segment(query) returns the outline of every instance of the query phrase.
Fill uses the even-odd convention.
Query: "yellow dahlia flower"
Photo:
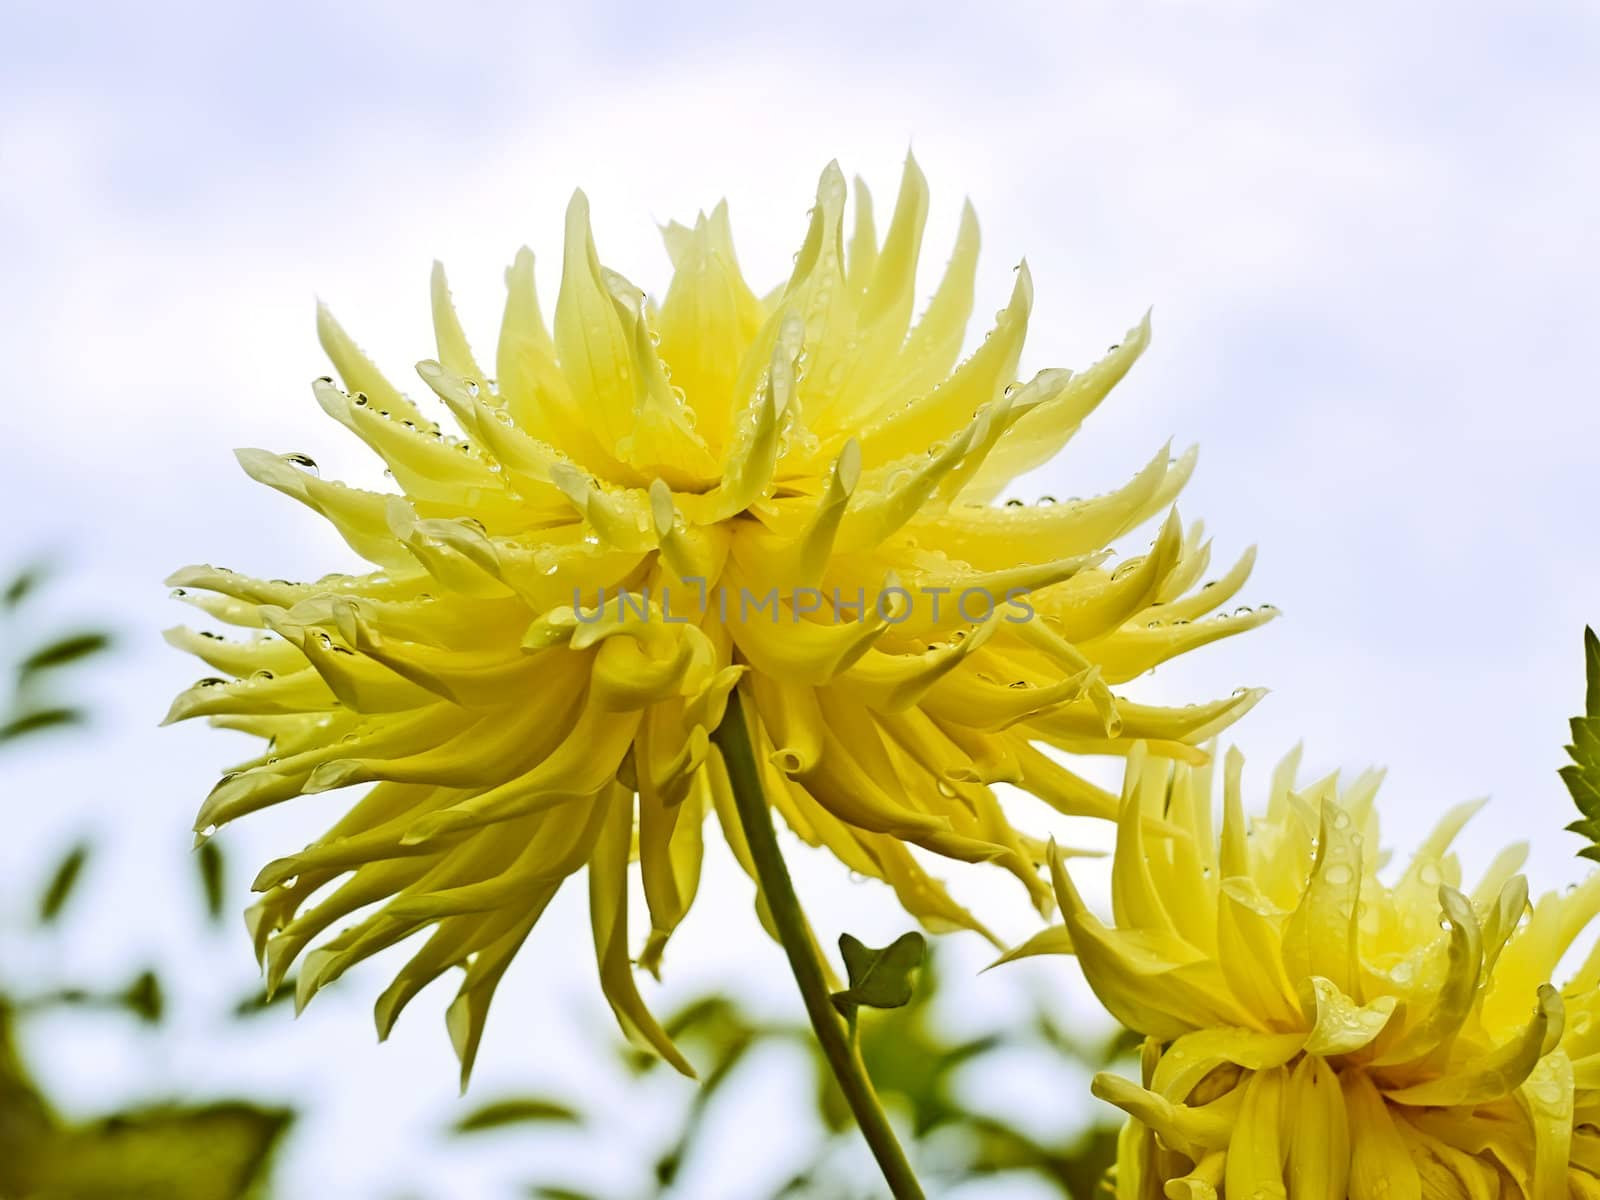
[[[272,985],[319,935],[360,908],[377,907],[303,957],[297,983],[301,1002],[362,958],[427,928],[433,933],[377,1003],[381,1034],[420,987],[455,965],[467,972],[447,1021],[464,1065],[470,1065],[495,983],[562,882],[587,864],[601,982],[624,1028],[687,1070],[641,1002],[631,975],[627,879],[637,861],[651,926],[641,962],[653,969],[696,893],[705,817],[715,811],[748,868],[722,761],[708,740],[736,686],[749,713],[772,804],[798,836],[887,884],[930,928],[981,927],[908,852],[906,842],[963,861],[997,860],[1046,903],[1041,844],[1010,827],[990,785],[1015,782],[1065,812],[1112,815],[1115,802],[1040,751],[1119,752],[1139,738],[1181,755],[1249,708],[1256,692],[1183,708],[1149,707],[1110,690],[1180,652],[1263,622],[1271,612],[1210,616],[1245,580],[1250,558],[1202,591],[1209,546],[1170,515],[1145,555],[1108,567],[1106,544],[1168,509],[1195,462],[1162,449],[1124,488],[1091,499],[1024,506],[992,503],[1008,481],[1056,453],[1146,347],[1144,321],[1088,371],[1047,370],[1015,383],[1033,289],[1024,265],[992,332],[957,366],[971,304],[979,233],[968,208],[944,279],[913,323],[914,282],[928,201],[923,175],[909,160],[893,217],[880,243],[867,190],[859,189],[848,253],[841,228],[847,187],[836,165],[827,167],[791,277],[763,299],[746,285],[735,259],[725,207],[664,231],[674,273],[660,305],[598,260],[582,193],[571,201],[552,333],[539,315],[532,254],[518,252],[494,360],[483,366],[462,332],[441,268],[431,282],[438,355],[417,372],[459,428],[452,433],[386,380],[325,310],[317,329],[346,389],[323,377],[312,386],[320,406],[378,453],[399,490],[389,495],[322,480],[306,455],[239,451],[245,472],[326,517],[375,572],[294,584],[194,566],[170,581],[211,617],[256,632],[240,641],[179,629],[168,636],[221,673],[179,695],[170,718],[199,717],[267,739],[264,753],[225,775],[200,809],[199,832],[303,793],[374,784],[322,838],[262,870],[250,923]]]
[[[1274,774],[1266,816],[1246,822],[1241,801],[1241,757],[1227,756],[1221,834],[1213,834],[1210,771],[1129,756],[1112,876],[1112,924],[1089,913],[1057,855],[1052,868],[1065,923],[1020,952],[1075,951],[1096,994],[1118,1020],[1147,1037],[1141,1086],[1107,1073],[1095,1079],[1095,1093],[1128,1112],[1115,1174],[1118,1197],[1206,1200],[1216,1196],[1383,1200],[1594,1197],[1600,1191],[1600,952],[1592,953],[1561,992],[1548,983],[1564,954],[1600,908],[1600,876],[1529,906],[1522,844],[1503,851],[1469,895],[1449,845],[1478,804],[1450,809],[1403,870],[1386,872],[1373,800],[1381,775],[1369,772],[1341,791],[1334,776],[1295,791],[1296,752]]]

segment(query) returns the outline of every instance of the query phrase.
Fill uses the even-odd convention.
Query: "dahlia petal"
[[[1476,914],[1467,898],[1454,889],[1442,885],[1439,892],[1440,906],[1450,926],[1447,969],[1445,979],[1422,1020],[1410,1026],[1392,1046],[1386,1048],[1372,1061],[1375,1067],[1403,1067],[1433,1054],[1452,1039],[1465,1022],[1478,998],[1477,993],[1484,962],[1482,934]]]
[[[686,915],[698,889],[703,851],[703,831],[705,812],[695,796],[670,806],[651,796],[647,789],[641,789],[639,801],[639,859],[644,892],[652,926],[639,964],[659,979],[661,958],[668,939]]]
[[[1202,1084],[1208,1091],[1220,1068],[1231,1066],[1251,1071],[1271,1070],[1289,1064],[1300,1052],[1304,1040],[1298,1034],[1269,1034],[1247,1029],[1220,1028],[1193,1031],[1178,1038],[1163,1052],[1150,1081],[1150,1088],[1175,1103],[1195,1103],[1194,1096]]]
[[[1118,820],[1118,834],[1112,867],[1111,890],[1114,916],[1119,926],[1177,936],[1176,928],[1156,885],[1144,840],[1144,810],[1139,784],[1148,764],[1144,747],[1140,744],[1129,756]]]
[[[1299,905],[1285,928],[1284,963],[1292,976],[1318,976],[1327,978],[1340,992],[1359,1001],[1361,994],[1357,911],[1363,876],[1361,846],[1348,813],[1329,800],[1321,808],[1316,858]]]
[[[1351,1152],[1348,1191],[1351,1200],[1421,1200],[1421,1180],[1394,1119],[1373,1083],[1361,1072],[1352,1072],[1341,1080],[1349,1126]]]
[[[1289,1085],[1288,1105],[1291,1111],[1287,1172],[1289,1193],[1299,1200],[1345,1200],[1350,1167],[1350,1132],[1344,1097],[1338,1078],[1322,1058],[1307,1055],[1296,1064]]]
[[[1227,1146],[1228,1154],[1224,1182],[1224,1194],[1271,1200],[1287,1197],[1283,1168],[1288,1147],[1283,1146],[1280,1137],[1282,1109],[1285,1102],[1285,1081],[1282,1067],[1253,1072],[1242,1088],[1243,1098]]]
[[[851,235],[846,254],[846,281],[851,294],[859,299],[867,290],[877,263],[879,250],[876,233],[874,208],[870,189],[864,179],[858,174],[853,177],[853,222]]]
[[[1519,1100],[1526,1108],[1534,1128],[1535,1157],[1530,1200],[1559,1200],[1567,1194],[1568,1167],[1573,1139],[1573,1074],[1571,1062],[1561,1050],[1557,1049],[1540,1060],[1518,1091]]]
[[[379,494],[320,480],[275,454],[260,449],[240,449],[235,451],[236,458],[251,478],[298,500],[329,520],[356,553],[371,562],[388,568],[410,567],[411,560],[389,530],[385,514],[388,497]]]
[[[593,407],[590,414],[598,434],[606,444],[617,445],[629,431],[635,407],[635,385],[632,374],[629,340],[596,254],[590,225],[588,200],[580,190],[574,193],[567,210],[562,278],[555,311],[554,341],[563,374],[574,395],[592,397]]]
[[[1221,1150],[1208,1153],[1197,1162],[1193,1170],[1185,1175],[1166,1181],[1163,1187],[1163,1195],[1169,1200],[1216,1200],[1223,1182],[1226,1164],[1226,1152]]]
[[[673,376],[698,414],[708,441],[725,445],[730,427],[730,399],[735,393],[741,360],[763,324],[760,306],[742,278],[732,254],[731,240],[719,239],[716,232],[718,221],[726,228],[726,206],[721,204],[711,220],[701,216],[693,230],[683,229],[674,259],[674,275],[662,304],[660,318],[660,348],[663,358],[672,364]]]
[[[985,970],[1010,962],[1033,956],[1074,953],[1070,931],[1064,926],[1056,925],[1042,930],[1007,950],[991,963]]]
[[[387,381],[333,317],[327,306],[318,301],[316,319],[317,335],[323,350],[333,363],[348,391],[363,394],[378,408],[397,414],[399,418],[421,423],[422,416],[415,406]]]
[[[440,363],[447,369],[484,387],[488,385],[488,378],[476,361],[454,306],[443,264],[435,259],[430,276],[430,294],[436,343]]]
[[[862,291],[857,313],[857,343],[850,368],[845,373],[834,402],[837,413],[855,422],[870,414],[878,402],[877,384],[892,355],[904,342],[915,299],[915,273],[928,213],[929,194],[926,180],[912,155],[908,153],[896,205],[881,250],[875,255],[870,280]],[[853,286],[864,268],[852,257],[847,282]]]
[[[1169,442],[1124,487],[1097,497],[1060,503],[982,507],[967,502],[918,521],[918,527],[937,535],[940,544],[953,555],[980,566],[1003,565],[1032,559],[1040,545],[1050,546],[1052,554],[1063,556],[1092,553],[1132,530],[1166,508],[1193,470],[1194,451],[1174,461]]]
[[[1482,1103],[1509,1094],[1527,1079],[1542,1056],[1548,1052],[1547,1038],[1560,1036],[1563,1010],[1559,994],[1550,984],[1540,985],[1538,1005],[1532,1018],[1523,1029],[1501,1045],[1482,1054],[1451,1064],[1443,1075],[1432,1081],[1385,1091],[1386,1098],[1393,1103],[1418,1106],[1450,1106]]]
[[[569,439],[579,425],[571,418],[571,398],[556,358],[555,345],[545,325],[537,296],[534,253],[526,247],[521,247],[506,272],[507,295],[496,350],[495,375],[499,394],[517,423],[535,437],[557,446],[571,447]]]
[[[1242,1097],[1235,1095],[1202,1107],[1173,1103],[1162,1096],[1109,1073],[1101,1072],[1094,1077],[1091,1087],[1095,1096],[1122,1109],[1156,1133],[1164,1143],[1193,1160],[1202,1160],[1209,1152],[1229,1147],[1231,1129],[1243,1114]]]
[[[910,331],[893,364],[880,383],[882,411],[893,411],[906,401],[925,393],[947,374],[958,359],[972,307],[980,238],[976,214],[969,200],[963,204],[955,245],[941,281],[923,314]]]
[[[1148,312],[1107,355],[1085,371],[1075,376],[1070,386],[1051,403],[1033,411],[1010,431],[963,494],[972,503],[992,500],[1012,478],[1049,460],[1070,440],[1082,422],[1126,374],[1149,343],[1151,318]]]
[[[606,817],[590,863],[590,909],[602,989],[626,1035],[642,1049],[653,1052],[691,1080],[696,1073],[648,1011],[635,986],[628,948],[628,860],[633,818],[629,799],[615,786],[595,802],[605,806]]]
[[[1311,976],[1301,987],[1300,1003],[1306,1019],[1312,1025],[1305,1044],[1305,1053],[1328,1057],[1352,1053],[1370,1045],[1381,1036],[1392,1020],[1397,1007],[1397,999],[1392,996],[1378,996],[1368,1005],[1361,1005],[1347,994],[1333,981],[1320,976]]]
[[[996,325],[976,351],[933,390],[878,419],[857,435],[861,443],[864,463],[871,468],[922,450],[969,427],[979,409],[999,399],[1005,386],[1013,380],[1033,303],[1032,276],[1024,262],[1017,270],[1017,278],[1007,305],[998,315]]]

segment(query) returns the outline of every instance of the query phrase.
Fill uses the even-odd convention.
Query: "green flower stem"
[[[761,889],[823,1053],[896,1200],[922,1200],[924,1194],[906,1158],[874,1090],[847,1025],[832,1005],[824,966],[795,893],[777,841],[771,815],[762,787],[738,692],[729,697],[726,714],[712,737],[726,763],[738,815]]]

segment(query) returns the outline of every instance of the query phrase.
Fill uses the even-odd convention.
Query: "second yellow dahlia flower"
[[[518,253],[493,361],[470,348],[436,266],[432,294],[438,358],[417,365],[432,400],[403,396],[323,310],[318,333],[343,382],[316,381],[317,402],[381,457],[399,490],[386,495],[322,480],[306,455],[240,451],[246,472],[324,516],[375,571],[294,584],[195,566],[170,581],[210,616],[250,632],[242,641],[178,629],[169,638],[219,671],[178,697],[171,718],[200,717],[266,738],[265,751],[226,775],[200,809],[199,832],[301,794],[374,784],[322,838],[263,869],[250,921],[272,985],[298,957],[301,1001],[367,955],[426,929],[433,932],[377,1003],[382,1032],[422,986],[454,966],[466,974],[447,1021],[464,1066],[470,1065],[497,980],[563,881],[587,865],[601,982],[624,1028],[687,1070],[641,1002],[631,975],[627,879],[637,860],[651,925],[642,961],[651,968],[696,894],[705,817],[715,811],[742,856],[723,763],[707,742],[736,686],[749,713],[772,804],[796,834],[891,887],[930,928],[981,927],[907,851],[907,842],[956,859],[1002,863],[1043,902],[1042,845],[1011,827],[990,786],[1014,782],[1066,812],[1112,815],[1115,802],[1038,749],[1119,753],[1138,738],[1181,755],[1250,707],[1257,693],[1177,709],[1136,704],[1110,690],[1171,656],[1268,619],[1270,611],[1211,616],[1244,582],[1250,558],[1203,590],[1209,547],[1170,515],[1147,554],[1108,567],[1107,543],[1169,509],[1195,460],[1161,451],[1123,488],[1091,499],[1024,506],[992,503],[1009,480],[1055,455],[1146,346],[1143,321],[1091,369],[1015,378],[1033,294],[1025,265],[989,336],[958,366],[973,291],[978,226],[967,209],[944,280],[913,322],[914,282],[929,197],[920,170],[909,160],[893,216],[880,242],[864,186],[845,250],[845,179],[828,166],[790,279],[763,298],[747,287],[735,259],[725,208],[664,232],[674,271],[660,306],[598,259],[582,194],[571,201],[552,333],[539,314],[531,253]],[[314,939],[363,908],[363,918],[303,955]]]
[[[1116,1169],[1116,1193],[1126,1200],[1288,1197],[1292,1200],[1477,1200],[1600,1196],[1600,953],[1592,953],[1560,992],[1549,982],[1564,954],[1600,909],[1600,876],[1529,905],[1521,845],[1504,850],[1469,894],[1449,845],[1477,805],[1450,810],[1406,866],[1385,883],[1374,799],[1380,776],[1368,773],[1341,792],[1333,777],[1294,790],[1295,754],[1277,770],[1265,816],[1246,820],[1241,799],[1241,759],[1227,756],[1221,832],[1212,831],[1210,771],[1130,756],[1112,875],[1113,922],[1105,924],[1087,910],[1058,856],[1052,868],[1065,923],[1022,951],[1072,950],[1099,999],[1127,1027],[1147,1036],[1141,1085],[1107,1073],[1095,1079],[1095,1093],[1128,1112]]]

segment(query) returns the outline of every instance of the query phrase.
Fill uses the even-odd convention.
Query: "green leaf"
[[[89,857],[90,847],[87,842],[79,842],[64,857],[56,867],[40,898],[38,914],[40,923],[48,924],[56,919],[69,898]]]
[[[44,580],[47,573],[44,567],[41,565],[27,568],[14,577],[0,593],[0,607],[8,610],[17,608]]]
[[[459,1119],[452,1127],[452,1132],[459,1135],[504,1127],[508,1125],[524,1123],[547,1123],[580,1124],[583,1118],[574,1108],[562,1102],[537,1097],[504,1099],[481,1106]]]
[[[154,1024],[161,1020],[164,1010],[164,994],[159,979],[152,970],[145,970],[117,997],[119,1003],[147,1023]]]
[[[284,980],[273,994],[269,997],[264,987],[235,1003],[231,1014],[236,1018],[246,1018],[251,1017],[275,1007],[287,1007],[296,995],[295,979],[291,977]]]
[[[1584,633],[1586,683],[1585,714],[1570,720],[1572,740],[1566,749],[1572,762],[1558,771],[1582,816],[1566,827],[1578,834],[1589,844],[1578,852],[1583,857],[1600,860],[1600,639],[1591,626]]]
[[[84,714],[79,710],[65,707],[54,707],[29,710],[14,717],[0,725],[0,744],[5,742],[48,729],[81,723]]]
[[[849,987],[831,996],[836,1009],[848,1020],[854,1020],[859,1006],[883,1009],[902,1007],[911,1000],[914,991],[913,972],[924,962],[927,945],[922,934],[913,931],[902,935],[884,949],[869,948],[849,934],[841,934],[838,944],[846,966]]]
[[[228,1200],[253,1194],[264,1178],[273,1149],[292,1118],[289,1112],[239,1103],[222,1103],[196,1108],[154,1108],[118,1114],[90,1124],[56,1130],[51,1135],[21,1147],[20,1153],[0,1165],[0,1173],[6,1177],[0,1193],[82,1200],[106,1197],[160,1197],[164,1200]]]
[[[225,864],[219,847],[210,839],[200,845],[194,856],[208,915],[215,922],[222,916],[225,893]]]
[[[111,644],[109,636],[105,633],[89,631],[66,636],[45,645],[23,659],[18,668],[20,676],[25,679],[39,672],[70,664],[108,649]]]

